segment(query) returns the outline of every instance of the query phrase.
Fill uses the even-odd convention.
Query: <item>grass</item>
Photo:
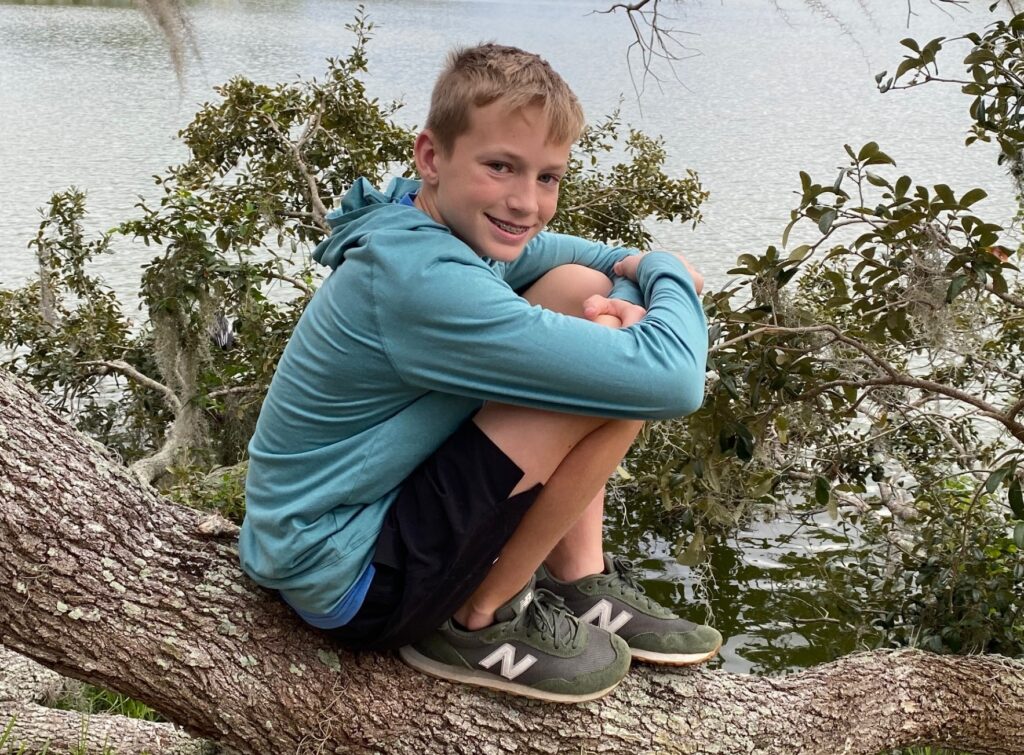
[[[83,717],[81,734],[78,745],[63,753],[50,749],[48,744],[44,744],[42,750],[29,750],[27,745],[12,740],[13,732],[17,717],[12,717],[0,732],[0,754],[5,755],[89,755],[89,750],[86,743],[88,734],[88,717]],[[101,755],[116,755],[115,750],[105,744]]]

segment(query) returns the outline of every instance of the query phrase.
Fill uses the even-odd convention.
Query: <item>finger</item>
[[[583,301],[583,312],[585,317],[591,320],[602,314],[615,314],[609,310],[610,300],[602,295],[594,294]]]
[[[595,317],[592,321],[597,324],[612,328],[619,328],[623,326],[623,322],[616,316],[606,314],[602,314]]]
[[[634,305],[630,304],[622,309],[619,315],[621,322],[621,327],[628,327],[642,320],[646,315],[646,309],[638,305]]]

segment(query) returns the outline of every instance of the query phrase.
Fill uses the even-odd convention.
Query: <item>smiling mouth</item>
[[[521,235],[525,233],[529,230],[530,226],[521,226],[502,221],[489,215],[486,215],[489,221],[501,230],[512,235]]]

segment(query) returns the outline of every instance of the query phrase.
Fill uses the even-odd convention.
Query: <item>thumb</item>
[[[583,301],[583,314],[588,319],[593,319],[602,314],[610,313],[609,303],[609,299],[596,293]]]

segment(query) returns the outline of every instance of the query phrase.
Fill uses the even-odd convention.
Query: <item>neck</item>
[[[414,200],[414,205],[420,210],[429,216],[436,222],[442,225],[447,225],[437,210],[435,198],[432,192],[425,186],[421,186],[420,190],[417,194]]]

